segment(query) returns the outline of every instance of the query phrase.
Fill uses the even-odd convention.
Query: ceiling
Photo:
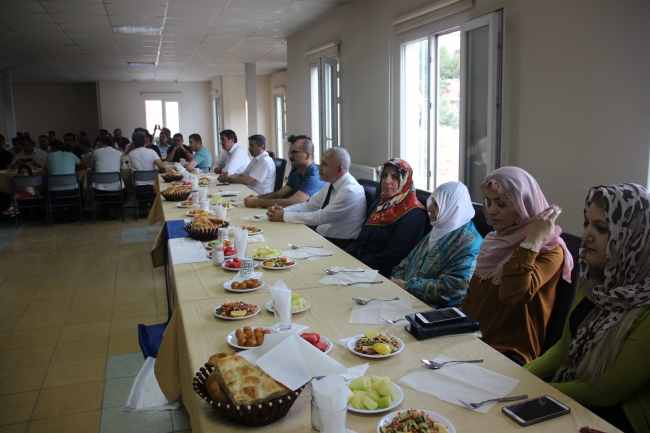
[[[221,75],[244,75],[244,63],[256,62],[258,75],[266,75],[287,69],[286,37],[353,2],[355,0],[67,0],[63,1],[41,0],[0,0],[0,69],[11,69],[13,83],[74,83],[108,81],[207,81]],[[115,34],[112,26],[143,26],[162,27],[162,35],[152,36]],[[140,67],[127,66],[127,62],[157,62],[156,66]]]

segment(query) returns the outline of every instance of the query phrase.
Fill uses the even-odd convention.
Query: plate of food
[[[237,329],[228,334],[226,338],[227,343],[231,346],[238,349],[245,350],[262,345],[264,340],[264,336],[273,333],[277,333],[276,329],[272,327],[259,327],[253,328],[246,326],[240,329]]]
[[[252,258],[255,260],[262,260],[274,258],[278,257],[282,255],[282,251],[271,247],[265,246],[261,246],[252,250]]]
[[[241,259],[236,257],[232,257],[234,258],[227,260],[222,263],[222,267],[224,270],[236,272],[240,271],[241,267]],[[253,267],[254,268],[255,268],[260,265],[259,264],[258,262],[254,262]]]
[[[367,332],[364,334],[360,334],[353,337],[348,340],[348,347],[350,351],[362,357],[369,358],[387,358],[398,354],[404,350],[404,344],[402,340],[387,333],[383,334],[375,332]]]
[[[218,318],[228,320],[240,320],[251,317],[259,313],[260,309],[258,305],[252,303],[248,303],[240,301],[226,301],[225,303],[214,308],[214,315]]]
[[[330,352],[333,346],[332,342],[328,339],[315,332],[306,332],[299,335],[308,342],[321,351],[326,354]]]
[[[286,257],[278,257],[271,259],[266,259],[261,262],[262,267],[266,269],[277,270],[288,269],[294,267],[297,263],[293,259]]]
[[[190,182],[178,181],[173,181],[172,184],[176,186],[187,186],[187,187],[191,186],[191,184]]]
[[[229,280],[224,283],[223,286],[227,291],[236,292],[250,292],[258,290],[265,286],[265,281],[253,278],[249,279],[239,278],[234,278],[236,279]]]
[[[211,178],[207,177],[200,177],[198,181],[199,186],[209,186],[211,182]]]
[[[434,412],[416,409],[408,409],[410,410],[392,412],[383,417],[379,422],[377,426],[377,433],[400,433],[406,430],[415,433],[427,432],[432,433],[456,433],[456,429],[448,419]]]
[[[305,300],[301,295],[296,293],[292,293],[292,314],[296,314],[305,311],[310,308],[311,305],[309,301]],[[265,304],[266,310],[272,313],[274,312],[273,301],[271,300]]]
[[[220,202],[222,203],[217,203],[218,205],[227,209],[228,210],[230,210],[234,208],[236,206],[231,203],[230,203]]]
[[[192,209],[194,210],[187,211],[186,214],[187,216],[192,218],[198,215],[210,217],[216,217],[215,213],[210,212],[206,212],[202,210],[196,209]]]
[[[401,388],[396,384],[390,381],[389,377],[372,376],[368,377],[362,376],[352,380],[345,381],[348,388],[348,410],[353,412],[362,413],[381,413],[392,409],[398,406],[403,400],[404,394]]]
[[[241,226],[242,230],[247,230],[249,234],[262,234],[263,232],[263,230],[254,226]]]
[[[236,251],[234,247],[230,246],[226,247],[224,247],[224,259],[226,260],[231,259],[236,257]],[[206,252],[208,258],[212,259],[212,251],[211,249]]]
[[[184,201],[182,202],[177,204],[176,206],[179,208],[189,208],[198,206],[198,202],[197,205],[190,201]]]

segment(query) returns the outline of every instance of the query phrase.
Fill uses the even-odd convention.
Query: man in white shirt
[[[11,163],[14,168],[18,168],[21,164],[28,164],[35,168],[42,168],[44,165],[47,157],[47,153],[39,149],[35,148],[31,140],[28,136],[23,135],[19,141],[21,150],[14,156]]]
[[[220,132],[220,141],[223,151],[212,167],[213,171],[218,174],[222,173],[224,171],[231,174],[241,174],[249,164],[250,160],[244,148],[241,147],[237,142],[237,137],[234,131],[230,130],[224,130]]]
[[[320,179],[329,183],[318,192],[312,196],[308,202],[292,205],[286,208],[279,206],[273,206],[269,208],[267,214],[270,221],[276,222],[301,223],[316,227],[316,231],[338,247],[344,249],[352,243],[358,237],[366,216],[366,205],[364,189],[349,172],[350,156],[344,148],[335,147],[329,149],[323,154],[319,167]]]
[[[97,149],[93,152],[90,165],[96,173],[120,173],[121,167],[121,160],[123,155],[121,151],[114,148],[112,139],[109,137],[101,137],[97,144]],[[97,196],[111,194],[121,188],[117,181],[113,183],[93,183],[92,186]],[[111,203],[103,206],[107,207],[108,216],[111,220],[117,217],[115,211],[116,203]],[[122,191],[124,191],[124,182],[120,180]],[[101,197],[98,197],[98,201],[101,201]],[[112,196],[110,200],[116,200]]]
[[[132,134],[132,146],[136,148],[128,154],[129,158],[129,163],[133,171],[151,171],[158,168],[161,173],[166,173],[166,167],[154,150],[145,147],[145,133],[137,131]],[[135,181],[138,195],[151,193],[151,203],[155,198],[155,192],[153,187],[154,181]],[[141,202],[138,198],[141,217],[146,215],[146,207],[149,202],[147,198]]]
[[[253,158],[245,169],[241,174],[235,174],[231,175],[224,170],[218,178],[219,181],[226,182],[244,184],[260,196],[274,191],[276,173],[275,164],[273,160],[266,151],[266,140],[264,136],[260,135],[253,135],[249,137],[249,151]]]

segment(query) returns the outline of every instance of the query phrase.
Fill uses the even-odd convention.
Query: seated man
[[[23,164],[28,164],[36,168],[42,168],[44,165],[47,157],[47,153],[39,149],[35,148],[31,140],[28,136],[23,135],[20,139],[19,143],[22,150],[14,156],[10,164],[15,168]]]
[[[48,175],[57,175],[74,174],[78,170],[86,170],[88,167],[73,153],[64,151],[64,143],[55,139],[50,142],[51,151],[47,156],[44,167]],[[58,197],[70,195],[69,191],[78,188],[78,186],[70,185],[65,186],[48,186],[50,196]],[[76,214],[68,211],[68,213],[63,213],[59,222],[65,222],[66,219],[77,220]]]
[[[122,152],[114,148],[114,144],[110,136],[100,138],[97,149],[93,153],[91,163],[91,167],[98,173],[120,173],[121,167]],[[92,186],[96,195],[101,196],[101,195],[112,194],[120,189],[120,185],[116,182],[112,183],[93,183]],[[117,204],[111,203],[108,208],[108,216],[111,220],[116,218],[115,208]],[[122,190],[124,194],[124,182],[120,180]],[[98,197],[98,201],[101,201],[101,197]]]
[[[200,135],[196,133],[189,135],[190,147],[194,154],[191,161],[187,163],[186,168],[187,170],[191,170],[197,167],[202,171],[209,172],[212,164],[212,155],[210,151],[202,145],[202,140]]]
[[[22,151],[22,149],[20,145],[20,141],[21,137],[18,136],[11,139],[11,146],[7,148],[7,151],[11,153],[14,156]]]
[[[184,140],[182,134],[177,133],[173,135],[173,146],[169,150],[168,148],[166,160],[168,162],[180,162],[180,159],[184,159],[188,162],[192,160],[193,156],[193,152],[190,147],[183,144]]]
[[[168,153],[171,149],[170,140],[171,134],[167,128],[162,128],[158,138],[158,147],[161,152],[162,158],[166,159]]]
[[[284,208],[280,206],[271,206],[268,210],[267,214],[270,221],[277,222],[301,223],[316,226],[315,230],[331,242],[343,249],[353,243],[360,233],[366,214],[366,205],[364,189],[349,172],[350,156],[344,148],[334,147],[329,149],[323,154],[319,168],[320,179],[330,184],[311,197],[308,202],[294,205]]]
[[[224,151],[214,164],[212,168],[215,173],[220,174],[224,171],[231,174],[239,174],[243,172],[250,162],[249,156],[246,152],[237,142],[237,137],[234,131],[230,130],[224,130],[220,132],[220,143]]]
[[[153,150],[157,153],[158,157],[162,160],[162,155],[160,150],[157,145],[153,142],[154,138],[152,134],[150,134],[146,129],[140,131],[145,133],[145,147]]]
[[[292,136],[288,139],[291,144],[289,152],[289,160],[292,167],[286,184],[280,190],[256,197],[252,195],[244,199],[245,207],[260,207],[267,208],[273,205],[286,207],[294,204],[303,203],[325,186],[326,182],[319,180],[319,175],[318,168],[313,159],[314,146],[309,137],[302,135],[300,136]]]
[[[133,171],[151,171],[158,168],[161,173],[166,173],[166,167],[154,150],[145,147],[145,142],[146,138],[144,133],[140,131],[135,131],[132,136],[132,141],[131,145],[132,149],[129,154],[130,165]],[[138,202],[141,215],[145,217],[147,205],[152,202],[155,197],[155,191],[153,185],[155,181],[136,181],[135,185],[138,195],[143,194],[151,194],[151,201],[143,200]]]
[[[260,135],[253,135],[249,137],[249,151],[253,158],[244,171],[240,174],[235,174],[231,175],[224,170],[218,178],[219,181],[226,182],[244,184],[255,192],[260,195],[272,192],[274,189],[276,173],[275,164],[273,160],[266,151],[266,140],[264,136]]]
[[[51,152],[50,151],[50,148],[48,139],[46,135],[40,135],[38,141],[38,148],[43,151],[47,153]]]
[[[88,137],[86,132],[84,131],[80,131],[79,134],[79,143],[85,146],[90,149],[94,147],[93,143],[92,143]],[[45,136],[40,136],[42,137],[48,138]],[[40,141],[40,137],[39,136],[39,139]]]
[[[130,140],[122,135],[122,131],[119,127],[114,130],[113,140],[116,146],[120,149],[125,149],[125,147],[131,143]],[[101,130],[106,132],[106,136],[108,136],[108,132],[109,131]]]
[[[78,143],[78,136],[69,132],[64,135],[65,149],[66,152],[70,152],[74,154],[81,160],[84,155],[89,152],[89,149],[82,145]]]

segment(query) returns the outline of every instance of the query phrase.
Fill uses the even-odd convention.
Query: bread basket
[[[218,239],[218,231],[219,227],[212,228],[208,228],[196,229],[192,228],[192,222],[186,222],[182,227],[188,234],[190,238],[201,241],[209,241]],[[227,228],[229,225],[229,221],[224,221],[221,228]]]
[[[188,188],[186,192],[174,193],[170,194],[163,191],[159,194],[163,197],[168,201],[176,202],[180,201],[184,201],[188,199],[191,193],[191,192],[190,188],[189,190]]]
[[[254,427],[267,425],[279,420],[286,415],[298,397],[304,389],[305,385],[287,395],[282,396],[263,403],[254,404],[250,406],[246,405],[237,406],[230,404],[218,403],[212,400],[207,391],[205,384],[210,374],[213,370],[213,367],[206,363],[204,368],[202,366],[193,379],[193,387],[199,396],[204,399],[219,412],[232,421],[240,424]]]
[[[161,175],[161,176],[165,182],[168,182],[179,181],[183,180],[183,175],[180,173],[166,173]]]

